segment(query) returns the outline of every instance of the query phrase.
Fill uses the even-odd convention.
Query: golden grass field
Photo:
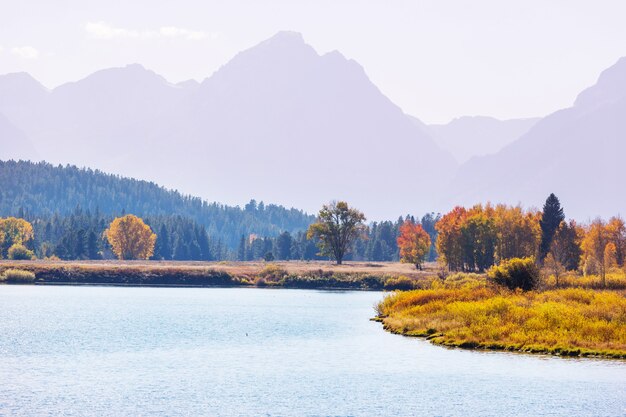
[[[434,343],[446,346],[554,354],[564,356],[593,356],[613,358],[626,358],[626,299],[624,289],[596,289],[599,277],[585,277],[575,286],[568,288],[553,288],[548,281],[542,290],[525,292],[509,290],[492,284],[481,277],[464,277],[458,273],[457,280],[441,283],[436,281],[427,289],[391,293],[377,305],[378,320],[382,322],[385,329],[394,333],[410,336],[426,337]],[[612,277],[614,285],[623,288],[626,280],[622,272]]]

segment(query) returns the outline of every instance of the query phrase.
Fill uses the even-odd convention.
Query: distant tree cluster
[[[252,200],[242,208],[207,202],[199,198],[183,195],[175,191],[168,190],[153,183],[106,174],[96,170],[80,169],[74,166],[54,166],[45,162],[37,163],[21,161],[0,161],[0,215],[32,219],[41,218],[63,217],[71,215],[78,206],[86,212],[112,217],[135,213],[145,219],[149,217],[179,215],[204,227],[208,234],[227,249],[236,250],[241,235],[255,234],[274,237],[285,231],[292,233],[306,230],[315,218],[302,211]]]
[[[519,207],[512,207],[504,205],[493,206],[489,205],[484,206],[479,204],[469,209],[462,207],[456,207],[451,211],[443,216],[435,226],[438,233],[436,245],[441,261],[447,265],[450,270],[457,271],[483,271],[504,259],[533,257],[537,256],[542,234],[539,224],[539,213],[531,211],[525,211]]]
[[[56,215],[32,220],[34,238],[29,244],[38,258],[57,258],[65,260],[110,259],[117,256],[105,233],[114,219],[113,216],[103,215],[100,211],[92,212],[77,207],[73,213],[67,216]],[[228,258],[229,253],[221,242],[210,239],[204,226],[182,216],[155,216],[142,219],[156,236],[153,252],[149,259],[162,260],[203,260],[207,261]]]
[[[437,259],[435,244],[437,233],[435,225],[440,216],[430,213],[417,220],[412,216],[400,217],[396,222],[388,221],[374,222],[361,228],[344,253],[342,260],[357,261],[370,261],[379,262],[400,260],[400,250],[398,242],[402,225],[408,222],[420,225],[427,234],[431,243],[428,248],[424,260],[433,261]],[[306,233],[299,232],[294,234],[288,232],[284,232],[274,238],[262,237],[255,235],[241,235],[239,243],[236,260],[261,260],[267,257],[277,260],[302,260],[306,261],[334,259],[333,255],[319,249],[320,237],[313,234],[308,239]]]
[[[604,284],[606,273],[612,267],[623,267],[626,260],[626,229],[623,219],[614,216],[608,222],[598,219],[583,227],[572,220],[566,222],[563,210],[557,197],[552,193],[546,201],[542,211],[524,211],[518,206],[513,207],[504,205],[477,205],[469,209],[457,207],[443,216],[436,225],[436,229],[439,233],[436,242],[439,259],[452,271],[483,271],[495,264],[507,264],[503,262],[512,259],[532,259],[552,271],[558,282],[561,273],[568,270],[580,270],[587,274],[598,274]]]
[[[581,241],[582,259],[582,265],[583,271],[587,274],[598,274],[601,278],[602,284],[606,286],[606,274],[609,269],[613,267],[624,267],[626,255],[626,228],[623,220],[618,217],[613,217],[607,222],[597,219],[583,229],[583,237]]]

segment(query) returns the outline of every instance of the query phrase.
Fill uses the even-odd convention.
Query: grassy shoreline
[[[326,262],[278,262],[274,263],[252,262],[185,262],[151,261],[9,261],[4,260],[0,262],[0,274],[9,269],[15,269],[33,272],[36,278],[28,283],[39,285],[97,285],[120,286],[185,287],[259,287],[354,290],[386,290],[419,288],[431,279],[432,272],[416,271],[409,265],[397,263],[376,263],[352,262],[339,266]],[[17,282],[5,282],[12,285]]]
[[[384,329],[392,333],[407,336],[424,338],[435,344],[449,347],[556,355],[566,357],[589,357],[626,359],[626,298],[623,290],[598,290],[590,288],[545,288],[541,291],[510,291],[479,280],[456,285],[438,284],[429,289],[393,293],[384,298],[376,307],[378,315],[374,320],[382,323]]]

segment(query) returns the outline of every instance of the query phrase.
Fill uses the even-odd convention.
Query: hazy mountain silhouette
[[[468,161],[471,157],[488,155],[497,152],[524,134],[540,119],[536,118],[501,120],[484,116],[464,117],[457,118],[446,124],[430,124],[428,128],[440,147],[448,151],[461,163]]]
[[[0,160],[9,158],[26,160],[33,159],[37,159],[38,155],[34,147],[25,134],[11,123],[4,115],[0,114]]]
[[[174,85],[139,65],[103,70],[79,81],[66,84],[33,99],[31,119],[16,123],[8,111],[4,114],[30,138],[43,158],[54,163],[73,163],[152,181],[209,199],[230,203],[243,203],[252,198],[294,206],[312,211],[331,199],[345,199],[364,210],[372,218],[382,218],[407,212],[420,213],[429,210],[442,183],[450,179],[456,164],[451,155],[439,148],[432,139],[371,83],[361,66],[337,52],[320,55],[296,33],[282,32],[256,46],[240,53],[210,77],[199,84],[192,81]],[[0,77],[0,86],[8,82],[4,77]]]
[[[616,64],[603,72],[596,84],[580,93],[573,106],[545,117],[520,138],[494,155],[476,158],[461,166],[447,193],[447,206],[458,203],[469,204],[489,200],[540,206],[550,192],[556,193],[564,205],[567,215],[584,220],[598,215],[607,216],[623,213],[626,208],[626,194],[622,191],[625,175],[623,166],[626,155],[626,58],[621,58]]]

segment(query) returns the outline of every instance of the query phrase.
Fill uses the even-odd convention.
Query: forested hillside
[[[132,213],[142,217],[181,216],[204,228],[213,241],[219,242],[227,248],[236,249],[242,235],[276,236],[283,231],[295,232],[305,230],[315,217],[302,211],[269,204],[258,203],[253,200],[242,208],[207,202],[199,198],[182,195],[176,191],[168,190],[153,183],[106,174],[97,170],[81,169],[74,166],[56,166],[46,163],[0,161],[0,216],[16,216],[30,219],[41,218],[51,218],[55,215],[65,217],[73,213],[78,207],[82,212],[93,214],[95,218],[115,216],[126,213]]]

